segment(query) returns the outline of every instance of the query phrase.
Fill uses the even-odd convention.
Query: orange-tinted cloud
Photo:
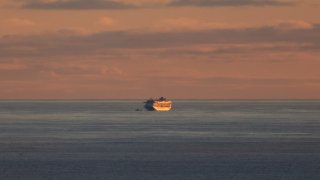
[[[155,24],[151,30],[160,31],[183,31],[194,30],[217,29],[226,29],[241,28],[245,28],[245,26],[240,24],[230,24],[219,22],[207,21],[199,19],[182,17],[177,18],[165,19],[164,19],[159,22]]]
[[[169,4],[172,6],[193,6],[208,7],[229,6],[282,6],[293,5],[294,3],[294,1],[277,0],[171,0],[173,1]]]
[[[274,26],[276,29],[285,30],[302,29],[312,29],[314,25],[310,23],[303,21],[280,21],[280,22],[274,25]]]
[[[112,18],[108,17],[103,17],[99,19],[98,22],[99,25],[108,27],[113,26],[116,22],[116,20]]]
[[[31,26],[35,25],[35,22],[32,21],[28,19],[20,18],[11,18],[5,21],[7,25],[18,26]]]

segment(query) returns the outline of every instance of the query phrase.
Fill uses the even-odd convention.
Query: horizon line
[[[171,100],[181,100],[200,101],[320,101],[320,97],[319,99],[303,98],[285,98],[281,99],[265,98],[247,98],[249,99],[243,98],[235,98],[225,99],[227,98],[220,99],[216,99],[192,98],[172,98]],[[28,98],[24,99],[0,99],[0,101],[129,101],[142,100],[146,100],[146,98],[126,98],[128,99],[112,98],[101,99],[93,98],[78,98],[80,99],[74,98],[59,99],[51,98],[34,98],[26,99]]]

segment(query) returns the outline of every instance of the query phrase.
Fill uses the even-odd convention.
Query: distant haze
[[[24,0],[18,1],[0,0],[0,99],[136,99],[165,96],[171,99],[320,99],[320,2],[316,0],[168,0],[138,0],[134,1],[122,0]]]

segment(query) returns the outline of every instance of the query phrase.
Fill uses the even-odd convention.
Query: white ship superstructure
[[[165,99],[167,98],[162,97],[158,99],[150,99],[145,102],[145,107],[147,110],[154,111],[167,111],[171,110],[172,106],[172,101]]]

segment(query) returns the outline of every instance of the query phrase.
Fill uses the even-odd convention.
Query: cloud
[[[279,58],[283,58],[288,55],[288,52],[296,52],[294,53],[311,51],[311,44],[295,43],[287,43],[275,42],[273,43],[245,43],[235,44],[231,43],[227,44],[203,45],[187,47],[169,48],[158,52],[159,55],[164,58],[169,57],[180,57],[198,59],[203,59],[204,57],[208,57],[214,59],[222,59],[219,57],[225,57],[229,55],[232,56],[237,56],[237,59],[243,59],[242,56],[250,55],[251,57],[255,57],[245,61],[257,61],[264,58],[279,62]],[[258,56],[261,54],[266,54],[265,56],[258,58],[254,56]],[[292,62],[295,58],[291,58]]]
[[[194,82],[201,82],[205,84],[211,84],[218,85],[222,84],[239,85],[250,85],[275,86],[284,86],[291,85],[312,84],[316,84],[320,85],[320,79],[318,78],[307,79],[303,78],[298,79],[296,78],[264,78],[244,77],[208,77],[210,78],[205,78],[195,79],[196,81]]]
[[[278,22],[278,23],[274,25],[274,28],[281,30],[292,30],[297,29],[295,30],[302,29],[311,29],[313,28],[313,24],[303,21],[282,21]]]
[[[35,22],[32,21],[28,19],[18,18],[10,18],[12,19],[8,19],[7,22],[6,20],[7,24],[15,26],[31,26],[35,25]]]
[[[28,2],[22,6],[24,7],[22,8],[31,9],[63,9],[76,10],[97,9],[122,9],[137,8],[134,5],[115,1],[111,0],[55,0],[53,1],[34,1]]]
[[[320,36],[320,25],[314,24],[311,28],[289,29],[285,31],[271,26],[248,28],[213,29],[191,31],[143,32],[135,32],[121,31],[84,34],[74,31],[61,30],[56,32],[28,35],[11,35],[0,37],[0,81],[6,88],[1,91],[1,98],[50,98],[142,98],[160,94],[161,84],[171,90],[167,96],[185,98],[243,98],[247,97],[258,98],[281,98],[316,97],[320,87],[317,68],[319,64]],[[150,87],[155,81],[159,83]],[[275,61],[282,63],[273,63]]]
[[[116,20],[112,18],[108,17],[103,17],[99,19],[98,24],[102,26],[107,26],[105,27],[113,26],[116,22]]]
[[[60,9],[77,10],[100,9],[121,9],[144,8],[174,7],[194,6],[197,7],[217,7],[230,6],[234,7],[245,6],[256,6],[260,7],[267,6],[288,6],[295,5],[299,0],[138,0],[134,1],[126,0],[21,0],[23,1],[15,0],[10,1],[8,0],[2,0],[3,2],[0,1],[0,5],[7,7],[20,7],[28,9]]]
[[[199,54],[231,54],[236,52],[261,51],[278,52],[278,49],[290,51],[310,51],[320,49],[320,35],[318,25],[313,25],[312,28],[289,29],[285,31],[272,26],[268,26],[256,28],[234,29],[220,29],[189,31],[148,32],[131,32],[125,31],[103,32],[91,34],[83,34],[71,31],[67,33],[63,31],[38,35],[22,36],[3,36],[0,41],[0,53],[2,57],[23,57],[56,56],[75,55],[73,56],[86,55],[98,55],[119,57],[126,55],[120,50],[144,50],[151,49],[184,48],[182,52],[188,52],[185,48],[195,48],[192,46],[219,46],[219,48],[205,52]],[[282,46],[262,46],[266,44],[276,45],[282,42]],[[245,44],[249,46],[240,46]]]
[[[201,19],[182,17],[178,17],[180,18],[172,18],[164,19],[159,22],[152,27],[154,31],[177,31],[196,30],[215,29],[230,29],[240,27],[244,27],[243,25],[237,24],[230,24],[218,22],[214,22],[202,20]]]
[[[293,1],[273,0],[172,0],[172,2],[168,4],[170,5],[168,6],[190,6],[209,7],[230,6],[282,6],[293,5],[294,3]]]
[[[265,87],[276,86],[280,86],[284,87],[288,86],[307,85],[305,84],[314,85],[320,85],[320,79],[316,77],[314,78],[287,78],[279,77],[275,78],[265,77],[258,77],[226,76],[212,76],[208,75],[203,77],[196,77],[193,75],[185,76],[187,75],[182,75],[178,76],[165,74],[167,75],[162,76],[154,75],[150,75],[148,78],[159,81],[164,79],[168,84],[175,85],[184,85],[189,84],[191,88],[191,86],[205,86],[209,87],[230,86],[236,87],[243,86],[256,86]],[[139,80],[145,79],[144,77]]]

